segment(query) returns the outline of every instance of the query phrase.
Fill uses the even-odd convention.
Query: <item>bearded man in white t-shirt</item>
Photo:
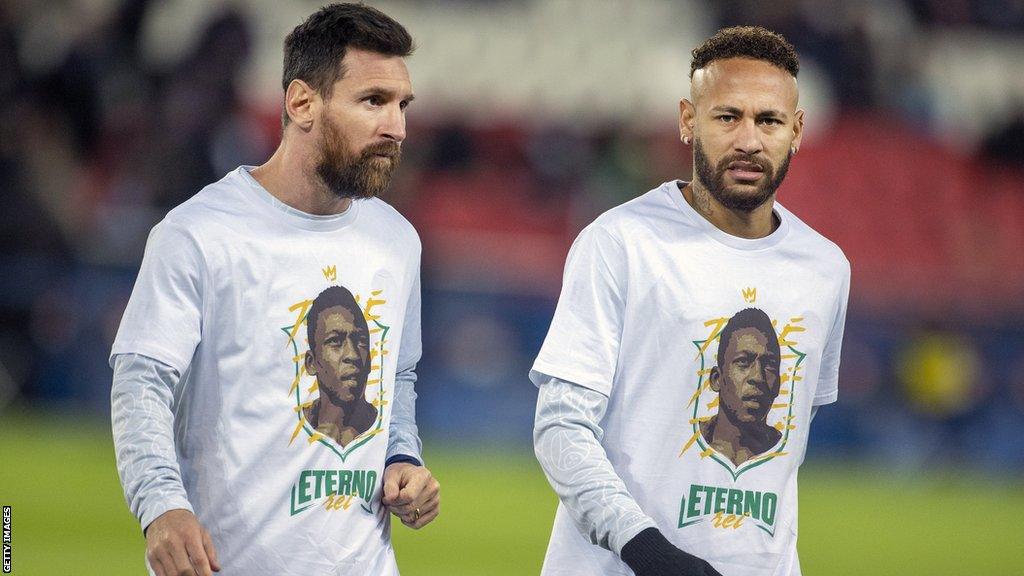
[[[420,240],[409,222],[377,196],[387,189],[406,135],[405,112],[414,95],[404,59],[414,50],[406,28],[380,11],[360,4],[333,4],[320,9],[290,33],[284,43],[282,143],[261,167],[241,166],[168,213],[150,234],[141,268],[112,350],[112,419],[118,470],[129,506],[145,532],[147,566],[151,574],[309,575],[314,574],[398,575],[390,537],[390,514],[417,530],[439,515],[439,484],[423,465],[415,415],[415,368],[420,356]]]
[[[797,470],[804,457],[811,420],[820,406],[837,400],[839,359],[849,290],[850,266],[841,250],[776,202],[776,193],[802,140],[804,116],[798,101],[798,57],[782,36],[759,27],[724,28],[692,52],[690,99],[681,99],[679,126],[683,145],[693,146],[693,180],[669,182],[601,215],[578,235],[567,258],[561,294],[548,335],[529,375],[539,391],[534,433],[536,455],[560,500],[542,572],[546,576],[636,575],[641,576],[797,576]]]

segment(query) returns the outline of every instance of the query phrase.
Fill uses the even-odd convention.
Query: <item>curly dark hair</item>
[[[692,51],[692,60],[690,74],[691,79],[696,70],[701,69],[716,60],[739,57],[764,61],[790,73],[793,77],[797,77],[799,70],[799,59],[793,46],[781,35],[759,26],[736,26],[721,29],[713,36]]]
[[[738,330],[748,328],[754,328],[763,334],[767,340],[767,348],[776,354],[777,359],[781,352],[777,334],[768,315],[762,310],[755,308],[747,308],[738,312],[728,320],[719,337],[719,346],[716,356],[719,369],[723,369],[726,362],[726,352],[734,334]]]
[[[353,316],[355,327],[368,335],[369,329],[362,310],[352,294],[346,287],[334,285],[325,289],[314,299],[307,313],[307,336],[310,348],[315,354],[319,353],[315,336],[317,327],[320,321],[321,314],[326,310],[336,306],[341,306],[348,310]]]
[[[412,37],[402,25],[379,10],[362,4],[348,3],[339,3],[325,6],[313,14],[290,33],[284,41],[284,63],[282,85],[285,92],[293,79],[301,79],[326,98],[330,97],[334,83],[345,75],[345,69],[342,62],[348,47],[366,50],[389,56],[408,57],[416,50]],[[288,120],[286,113],[282,119],[286,124]]]

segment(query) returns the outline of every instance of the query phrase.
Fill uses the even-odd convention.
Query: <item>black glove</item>
[[[621,558],[634,572],[638,576],[723,576],[706,561],[681,550],[668,541],[657,528],[651,527],[642,531],[622,547]]]

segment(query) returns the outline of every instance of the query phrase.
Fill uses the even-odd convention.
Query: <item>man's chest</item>
[[[654,249],[640,255],[630,264],[630,281],[625,307],[622,345],[629,347],[629,338],[653,337],[662,342],[689,349],[714,350],[721,332],[733,317],[747,309],[756,309],[770,320],[771,330],[763,326],[761,331],[784,347],[794,346],[812,354],[822,349],[834,322],[842,279],[823,272],[815,263],[794,258],[782,258],[759,254],[724,254],[718,251],[673,246]]]

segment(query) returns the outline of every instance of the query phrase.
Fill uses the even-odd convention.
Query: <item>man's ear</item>
[[[792,145],[792,149],[794,153],[799,150],[802,140],[804,121],[804,110],[800,109],[796,111],[794,119],[793,131],[794,137]]]
[[[696,113],[693,103],[685,98],[681,98],[679,105],[679,120],[680,140],[688,145],[693,143],[695,137],[693,128],[695,123]]]
[[[296,125],[306,131],[311,129],[315,118],[323,101],[318,92],[301,79],[293,79],[289,84],[285,96],[285,112]]]
[[[304,364],[305,368],[307,374],[315,376],[316,374],[315,358],[313,354],[312,350],[308,350],[305,354]]]
[[[713,391],[718,392],[720,391],[720,385],[721,373],[720,369],[716,365],[711,369],[710,378],[710,386]]]

